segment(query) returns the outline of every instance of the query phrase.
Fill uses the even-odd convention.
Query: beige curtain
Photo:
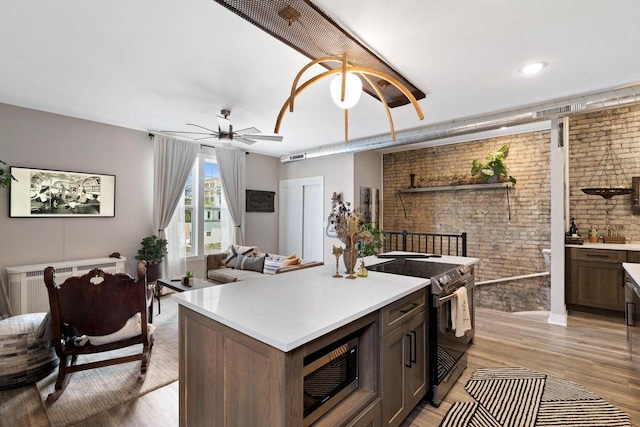
[[[245,152],[233,149],[227,149],[216,147],[215,149],[217,161],[220,173],[222,185],[227,203],[229,215],[235,231],[233,243],[241,245],[244,244],[244,228],[243,230],[246,192],[245,185]]]
[[[168,239],[168,254],[163,263],[163,277],[180,274],[186,270],[186,259],[183,251],[181,254],[179,233],[173,233],[169,237],[166,231],[183,196],[186,182],[199,152],[199,145],[192,142],[184,141],[158,135],[154,139],[154,231],[159,237]]]

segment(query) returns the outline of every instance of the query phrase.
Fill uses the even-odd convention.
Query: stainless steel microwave
[[[304,365],[303,369],[304,383],[303,387],[304,395],[304,426],[309,426],[327,412],[358,387],[358,337],[349,337],[322,349],[304,358]]]

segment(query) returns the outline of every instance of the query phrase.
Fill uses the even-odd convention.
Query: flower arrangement
[[[364,244],[369,244],[374,240],[370,230],[366,229],[362,230],[360,227],[361,221],[358,208],[351,210],[351,202],[343,202],[342,198],[342,194],[338,194],[334,192],[332,199],[332,208],[328,219],[327,236],[337,238],[345,245],[345,248],[350,248],[352,244],[351,237],[351,233],[355,233],[354,238],[354,243],[362,242]]]

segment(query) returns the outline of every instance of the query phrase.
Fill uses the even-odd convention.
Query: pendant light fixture
[[[609,139],[607,148],[603,156],[600,160],[597,167],[593,171],[592,176],[588,184],[587,188],[581,188],[584,193],[590,195],[596,195],[608,199],[618,195],[625,195],[633,193],[633,188],[625,187],[629,181],[625,174],[620,162],[612,147],[612,142],[610,134],[611,132],[609,129],[606,134]],[[615,175],[615,182],[608,182],[614,185],[607,185],[607,179]],[[602,183],[604,185],[596,185]]]
[[[290,112],[294,112],[294,100],[300,93],[311,85],[327,77],[335,76],[330,88],[332,98],[339,107],[344,109],[345,127],[345,141],[348,141],[348,110],[357,103],[362,91],[362,79],[374,89],[384,107],[389,123],[392,140],[395,141],[395,130],[389,107],[382,92],[390,85],[398,89],[413,105],[420,120],[425,119],[422,111],[414,95],[399,81],[386,73],[370,68],[349,65],[346,52],[342,58],[332,57],[324,57],[311,61],[300,70],[294,79],[289,97],[282,106],[276,122],[274,133],[278,135],[283,117],[288,108]],[[311,78],[299,85],[298,84],[303,74],[314,65],[328,62],[341,63],[342,67],[328,70]],[[374,77],[378,80],[374,83],[370,77]]]
[[[355,106],[361,97],[363,85],[361,80],[355,74],[348,72],[345,74],[341,73],[335,76],[330,85],[330,91],[332,99],[337,106],[343,109],[349,109]],[[342,91],[343,81],[344,79],[344,94]]]

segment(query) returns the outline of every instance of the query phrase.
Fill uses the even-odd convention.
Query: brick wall
[[[468,256],[479,257],[481,261],[476,267],[476,282],[547,271],[541,249],[550,247],[550,186],[549,131],[531,133],[387,154],[383,156],[384,204],[384,230],[445,233],[468,232]],[[417,177],[432,178],[428,185],[447,185],[453,176],[459,177],[466,174],[468,180],[473,159],[484,159],[488,151],[497,149],[508,143],[510,148],[506,163],[511,173],[518,181],[514,189],[481,190],[470,190],[406,194],[398,195],[398,190],[410,186],[410,173],[415,173]],[[508,311],[549,310],[549,277],[544,277],[478,286],[476,299],[478,306]],[[509,204],[511,215],[509,220]]]
[[[587,195],[582,192],[581,188],[619,186],[630,187],[632,177],[640,175],[640,106],[634,106],[577,116],[570,119],[569,134],[569,147],[570,217],[574,217],[580,233],[585,238],[590,227],[594,224],[600,233],[606,232],[606,225],[622,225],[625,237],[635,242],[640,241],[640,216],[631,214],[631,195],[617,196],[607,200],[599,196]],[[604,163],[599,165],[610,143],[615,155],[609,167],[605,167]],[[616,157],[620,166],[613,168]]]

